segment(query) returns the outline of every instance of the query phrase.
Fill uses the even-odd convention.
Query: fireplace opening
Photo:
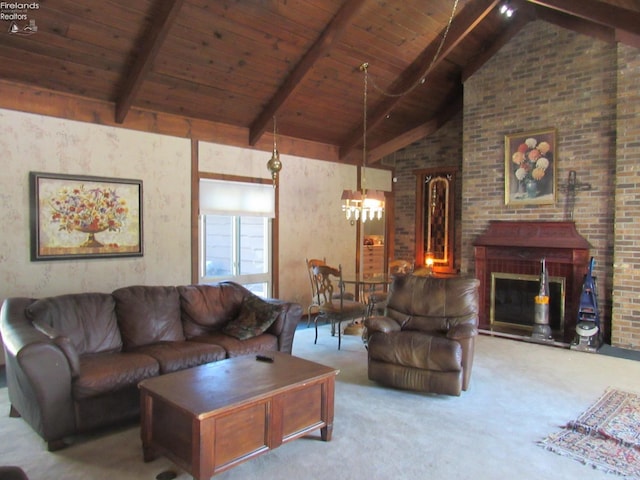
[[[539,276],[534,275],[491,272],[490,302],[490,325],[492,330],[503,331],[509,333],[510,329],[529,332],[533,331],[535,308],[535,297],[539,291]],[[562,340],[564,332],[565,304],[565,277],[549,276],[549,325],[555,340]]]

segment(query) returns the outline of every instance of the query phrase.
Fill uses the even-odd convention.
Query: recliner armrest
[[[477,336],[478,330],[475,325],[467,324],[459,324],[457,325],[453,325],[447,332],[447,338],[454,340],[459,340],[472,337]]]
[[[375,332],[387,333],[396,332],[401,330],[401,326],[394,320],[388,317],[379,316],[377,317],[370,317],[365,320],[365,326],[369,335]]]

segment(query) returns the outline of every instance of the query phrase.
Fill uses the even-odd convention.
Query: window
[[[271,184],[235,182],[200,179],[199,254],[199,283],[213,283],[226,280],[231,280],[241,284],[259,296],[270,297],[272,290],[272,219],[275,215],[274,208],[274,190]]]
[[[202,215],[200,220],[201,244],[201,261],[200,283],[211,283],[226,280],[232,280],[243,285],[253,292],[263,297],[270,297],[271,287],[271,222],[269,218],[263,217],[220,215]]]

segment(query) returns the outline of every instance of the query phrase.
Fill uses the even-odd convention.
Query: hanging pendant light
[[[282,164],[280,160],[279,153],[277,149],[277,137],[276,118],[274,115],[273,120],[273,150],[271,159],[267,163],[267,168],[271,173],[274,189],[277,185],[277,180],[278,174],[282,168]]]
[[[364,101],[363,140],[363,158],[361,190],[344,190],[342,194],[342,209],[347,220],[366,222],[368,220],[381,219],[385,208],[384,195],[384,191],[372,190],[366,190],[367,137],[367,105],[368,83],[368,63],[364,63],[360,66],[360,70],[364,72]]]

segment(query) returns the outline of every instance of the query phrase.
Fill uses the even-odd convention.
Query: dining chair
[[[387,301],[388,295],[388,291],[376,291],[367,296],[367,309],[366,318],[371,317],[374,313],[383,314]],[[414,262],[409,260],[401,259],[396,259],[389,262],[388,269],[388,279],[390,283],[394,277],[401,275],[408,275],[414,272]]]
[[[341,349],[341,325],[344,320],[354,320],[359,317],[364,317],[366,309],[366,305],[358,301],[351,299],[345,297],[344,285],[341,265],[336,268],[326,265],[318,265],[313,268],[313,273],[319,300],[318,313],[314,320],[315,330],[315,335],[314,344],[317,344],[318,334],[318,321],[319,317],[325,317],[331,324],[331,332],[334,336],[336,329],[338,336],[338,349]]]
[[[311,294],[311,300],[307,310],[307,328],[310,324],[312,310],[317,310],[321,303],[321,299],[317,289],[317,284],[314,277],[313,269],[318,266],[327,266],[326,257],[322,259],[306,259],[306,264],[310,282]],[[355,300],[355,294],[348,292],[338,292],[333,293],[335,298],[340,298],[340,296],[344,294],[344,298],[348,300]]]

